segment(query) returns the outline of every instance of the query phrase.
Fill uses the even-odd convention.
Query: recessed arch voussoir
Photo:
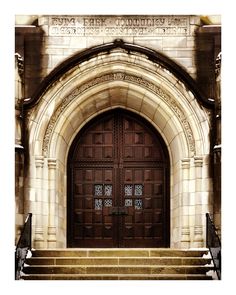
[[[120,96],[121,103],[128,105],[133,103],[137,108],[136,103],[139,102],[140,112],[142,107],[144,112],[150,112],[153,108],[147,107],[148,103],[152,105],[158,105],[158,99],[152,98],[154,96],[147,97],[147,92],[153,93],[158,98],[160,98],[166,102],[167,108],[171,108],[182,123],[183,126],[186,131],[187,135],[186,135],[189,142],[189,146],[190,152],[195,152],[194,141],[190,124],[187,120],[184,112],[181,108],[181,105],[173,98],[159,87],[141,78],[121,73],[113,73],[108,76],[106,75],[102,77],[107,82],[110,77],[113,80],[108,83],[104,84],[106,89],[102,91],[99,90],[99,84],[95,88],[96,82],[91,80],[88,85],[82,89],[90,90],[91,90],[91,97],[89,99],[89,104],[83,102],[84,106],[86,106],[88,112],[92,113],[101,110],[105,107],[106,108],[113,103],[119,99],[117,92],[115,97],[110,93],[114,94],[114,89],[112,83],[114,82],[114,78],[118,78],[117,81],[121,88],[125,90],[125,96]],[[77,105],[82,99],[83,95],[78,89],[72,91],[70,96],[66,97],[54,113],[48,125],[45,135],[43,146],[44,154],[47,149],[47,145],[51,134],[57,120],[66,107],[73,101],[77,101]],[[104,82],[100,76],[96,81],[97,82],[101,81]],[[152,111],[152,116],[154,116],[155,111]],[[130,97],[129,101],[126,97]],[[85,111],[85,107],[81,109]],[[140,83],[137,85],[137,81]]]

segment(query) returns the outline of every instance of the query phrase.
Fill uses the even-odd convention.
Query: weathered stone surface
[[[163,15],[157,16],[153,15],[145,16],[139,15],[141,16],[104,16],[76,16],[71,15],[71,16],[48,16],[49,34],[51,36],[117,36],[135,36],[176,35],[188,35],[189,31],[190,20],[189,16],[169,16]]]
[[[200,106],[195,96],[181,80],[162,65],[151,61],[142,53],[127,52],[121,48],[116,48],[85,61],[64,73],[46,89],[38,103],[27,112],[25,125],[30,159],[27,169],[27,178],[23,179],[18,168],[18,180],[17,193],[24,195],[24,200],[17,199],[17,227],[21,224],[22,210],[33,211],[37,221],[33,226],[33,234],[37,233],[40,224],[40,237],[44,241],[40,244],[43,248],[51,235],[47,222],[52,217],[57,225],[57,237],[56,246],[66,247],[67,173],[67,157],[70,146],[75,136],[91,118],[107,110],[118,107],[126,108],[148,119],[161,134],[169,151],[171,162],[170,175],[171,247],[183,247],[181,235],[188,236],[190,245],[194,246],[194,234],[200,237],[202,247],[204,240],[204,212],[212,209],[212,183],[209,160],[210,144],[209,135],[211,128],[209,114]],[[182,67],[205,88],[210,87],[208,98],[214,89],[209,81],[211,75],[210,68],[214,54],[212,45],[221,46],[218,38],[212,39],[202,31],[201,36],[195,33],[200,24],[200,16],[164,16],[160,15],[138,16],[72,16],[48,16],[39,16],[38,21],[39,27],[27,29],[17,28],[16,48],[25,53],[25,95],[31,97],[41,81],[62,62],[66,62],[73,54],[81,53],[86,49],[118,39],[152,49],[168,57]],[[60,164],[52,181],[49,176],[47,158],[55,157]],[[55,201],[54,212],[49,211],[48,188],[55,185]],[[181,160],[189,159],[188,176],[183,180]],[[34,157],[40,155],[46,158],[40,170],[34,162]],[[194,156],[202,155],[202,165],[199,170],[195,167]],[[24,182],[25,188],[19,185]]]
[[[29,280],[35,279],[38,280],[42,279],[49,280],[85,280],[83,279],[92,280],[96,279],[99,280],[151,280],[180,280],[195,279],[201,280],[212,279],[205,273],[212,268],[205,265],[210,263],[210,260],[201,256],[208,251],[186,251],[167,249],[74,249],[66,250],[42,250],[33,252],[33,257],[27,260],[29,266],[24,269],[25,274],[22,279]]]

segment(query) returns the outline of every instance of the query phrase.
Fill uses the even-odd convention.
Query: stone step
[[[169,265],[163,266],[129,265],[123,266],[99,265],[93,266],[83,265],[77,266],[67,265],[63,266],[47,265],[38,265],[36,266],[29,266],[24,268],[24,273],[27,274],[206,274],[209,270],[213,270],[211,266],[193,266],[185,265],[177,266]]]
[[[90,249],[78,249],[72,248],[70,249],[53,249],[51,250],[45,249],[34,251],[32,253],[33,257],[200,257],[208,253],[208,250],[184,250],[165,248],[147,248],[143,249],[137,248],[133,249],[121,248],[104,249],[100,248],[98,249],[94,248]]]
[[[209,252],[205,249],[193,250],[185,250],[161,248],[136,248],[132,249],[122,248],[103,249],[99,248],[85,249],[60,249],[40,250],[32,251],[32,257],[26,260],[27,266],[24,267],[24,280],[204,280],[212,279],[205,274],[214,268],[210,265],[211,259],[203,256]]]
[[[81,275],[75,274],[66,275],[64,274],[34,274],[32,275],[24,275],[22,279],[27,280],[212,280],[212,277],[206,275],[198,274],[147,274],[149,275],[141,274],[142,275],[136,274],[128,274],[130,275],[124,274],[79,274]]]
[[[151,257],[134,257],[130,258],[122,257],[90,257],[80,257],[82,258],[76,257],[32,257],[26,261],[27,264],[32,265],[202,265],[211,264],[211,258],[193,257]]]

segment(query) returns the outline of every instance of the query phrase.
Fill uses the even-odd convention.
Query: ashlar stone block
[[[187,39],[188,38],[180,36],[182,37],[163,37],[163,51],[165,51],[165,49],[170,48],[175,48],[182,47],[186,48],[187,44]]]

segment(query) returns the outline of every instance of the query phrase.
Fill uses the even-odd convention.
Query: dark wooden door
[[[85,126],[73,143],[69,154],[68,169],[68,247],[169,247],[169,161],[166,148],[161,138],[148,122],[133,114],[122,110],[115,110],[97,118]]]

